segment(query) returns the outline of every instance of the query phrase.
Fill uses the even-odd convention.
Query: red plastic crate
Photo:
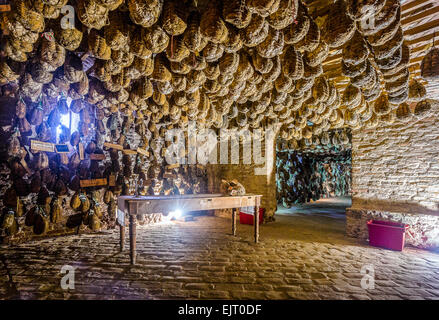
[[[243,224],[254,225],[254,215],[240,211],[239,216],[240,224]],[[263,220],[263,213],[264,215],[265,209],[263,208],[259,208],[259,224],[261,224]]]
[[[369,245],[399,251],[403,250],[405,243],[405,232],[408,227],[408,225],[400,223],[385,221],[373,220],[369,220],[367,223],[369,234]]]

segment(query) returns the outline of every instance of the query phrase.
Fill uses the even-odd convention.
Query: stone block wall
[[[275,174],[268,176],[264,176],[254,175],[254,167],[251,165],[210,165],[208,170],[209,186],[209,192],[216,193],[220,192],[219,188],[222,178],[227,179],[236,179],[245,186],[247,193],[262,195],[261,207],[265,208],[264,220],[265,222],[272,221],[275,212],[277,208],[276,197],[276,187]],[[222,211],[218,210],[215,214],[221,216],[225,216],[230,217],[230,211],[226,210]]]
[[[435,115],[422,119],[414,119],[408,123],[396,123],[392,125],[385,125],[369,130],[353,130],[352,147],[352,191],[353,195],[352,206],[347,212],[347,235],[363,238],[367,238],[366,220],[372,218],[408,223],[415,239],[407,242],[423,248],[437,247],[439,243],[436,230],[439,226],[439,129]],[[438,110],[434,110],[432,114],[436,115]]]
[[[236,179],[245,187],[247,193],[262,195],[261,207],[265,209],[264,222],[272,221],[277,208],[276,193],[276,167],[275,152],[273,152],[273,157],[270,159],[266,159],[267,171],[267,175],[255,175],[255,168],[260,168],[264,166],[256,164],[252,160],[252,164],[242,164],[242,150],[240,150],[240,164],[210,164],[207,166],[208,186],[208,191],[211,193],[220,193],[221,180],[225,179],[229,180]],[[231,210],[216,210],[215,215],[231,217]],[[262,153],[265,154],[264,142],[262,145]],[[274,149],[274,142],[272,148]]]
[[[397,222],[407,224],[409,225],[406,235],[406,244],[425,249],[435,249],[439,248],[439,216],[419,213],[405,213],[366,209],[356,209],[348,208],[346,214],[347,231],[349,236],[364,240],[368,240],[368,234],[367,221],[372,219]]]

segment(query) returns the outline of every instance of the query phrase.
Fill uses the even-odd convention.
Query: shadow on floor
[[[277,236],[287,239],[291,239],[309,242],[318,242],[356,245],[360,244],[364,244],[363,242],[346,236],[345,227],[346,220],[345,213],[345,209],[351,206],[351,197],[341,197],[340,198],[320,199],[322,200],[304,204],[296,205],[290,208],[286,208],[279,205],[275,217],[277,222],[264,225],[264,228],[275,228]]]

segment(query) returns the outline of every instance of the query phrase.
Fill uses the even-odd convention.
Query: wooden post
[[[232,208],[232,232],[233,236],[236,236],[236,216],[237,208]]]
[[[125,232],[125,227],[121,225],[119,226],[120,228],[120,251],[123,251],[124,249]]]
[[[257,205],[255,206],[254,217],[254,237],[255,243],[258,243],[259,237],[259,205]]]
[[[136,215],[130,212],[129,216],[130,224],[129,228],[130,242],[130,255],[131,263],[133,266],[136,262]]]

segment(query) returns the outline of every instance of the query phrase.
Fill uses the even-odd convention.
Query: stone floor
[[[278,215],[275,222],[261,226],[260,244],[252,244],[252,226],[238,225],[238,237],[230,236],[230,219],[215,217],[197,217],[196,221],[186,222],[170,222],[157,225],[140,227],[138,231],[138,264],[130,267],[128,250],[118,253],[118,231],[56,238],[8,247],[0,246],[0,298],[7,299],[244,299],[439,299],[439,254],[407,247],[403,252],[394,252],[371,247],[344,236],[344,215],[330,210],[311,213],[294,209]],[[75,289],[62,290],[60,283],[63,276],[60,272],[64,264],[75,267]],[[363,289],[361,283],[364,276],[360,270],[372,266],[374,270],[374,288]],[[369,286],[373,282],[365,281]]]

